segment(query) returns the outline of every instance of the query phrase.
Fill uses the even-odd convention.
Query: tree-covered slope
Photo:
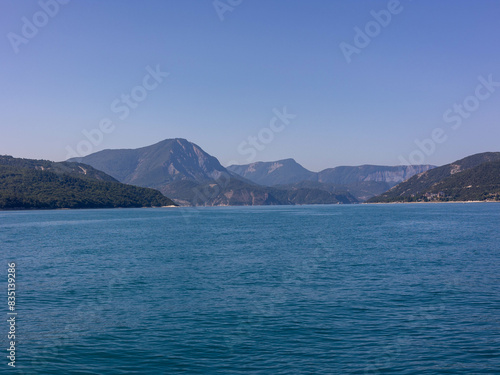
[[[484,163],[478,166],[453,175],[434,185],[427,193],[427,199],[434,200],[459,201],[469,201],[500,200],[500,161],[496,162],[492,162]]]
[[[496,170],[495,163],[500,161],[500,153],[492,153],[491,152],[473,155],[449,164],[436,168],[415,176],[391,189],[385,193],[373,198],[368,202],[404,202],[434,200],[482,200],[481,196],[489,196],[490,193],[495,195],[495,185],[497,176],[495,177]]]
[[[54,163],[46,161],[0,157],[0,209],[46,209],[69,208],[102,208],[166,206],[175,204],[156,190],[126,185],[118,182],[103,173],[84,165],[70,165],[74,163]],[[80,169],[80,166],[88,172],[81,175],[72,168]],[[95,173],[97,177],[90,177]],[[43,169],[39,168],[42,163]]]
[[[311,181],[302,181],[294,184],[279,185],[273,186],[277,188],[288,189],[312,189],[323,190],[332,193],[347,195],[355,199],[356,202],[363,202],[372,197],[380,194],[390,189],[391,185],[389,183],[381,181],[363,181],[347,184],[349,185],[341,185]]]
[[[40,160],[17,158],[5,155],[0,155],[0,165],[44,171],[48,171],[59,174],[67,174],[76,176],[82,178],[86,178],[104,181],[117,182],[117,180],[105,173],[92,167],[92,166],[80,163],[70,162],[54,162],[46,160]]]

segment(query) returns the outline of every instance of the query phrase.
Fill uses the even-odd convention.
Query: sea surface
[[[0,373],[11,374],[500,374],[500,203],[436,204],[185,208],[0,212],[0,287],[1,341]],[[7,262],[16,263],[16,369],[7,366]]]

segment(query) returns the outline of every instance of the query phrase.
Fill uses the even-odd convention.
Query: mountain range
[[[365,165],[359,166],[344,166],[329,168],[319,172],[313,172],[306,169],[292,159],[286,159],[273,162],[260,162],[244,165],[231,165],[227,169],[258,184],[286,188],[294,188],[304,187],[320,189],[328,191],[348,191],[360,201],[364,201],[385,191],[415,175],[434,168],[432,165],[390,166]]]
[[[80,158],[73,158],[68,161],[85,163],[105,172],[121,182],[156,189],[168,196],[181,205],[209,206],[222,205],[266,205],[338,203],[356,203],[357,199],[346,191],[339,191],[333,192],[316,188],[275,188],[259,185],[223,167],[217,159],[204,151],[199,146],[184,139],[178,138],[165,140],[153,145],[137,149],[105,150]]]
[[[361,166],[344,166],[326,169],[319,172],[313,172],[306,169],[299,164],[293,159],[286,159],[273,162],[260,162],[244,165],[232,165],[226,168],[256,183],[269,186],[279,185],[292,184],[304,181],[313,181],[323,183],[327,183],[344,186],[360,182],[383,182],[394,186],[403,181],[415,175],[435,167],[431,165],[389,166],[363,165]]]
[[[197,206],[253,205],[334,204],[394,202],[456,201],[473,200],[500,200],[500,153],[485,153],[473,155],[440,167],[430,165],[388,166],[365,165],[336,167],[314,172],[308,170],[292,159],[223,167],[217,159],[207,153],[197,145],[181,138],[165,140],[153,145],[136,149],[105,150],[80,158],[75,158],[59,163],[42,160],[18,159],[8,156],[0,156],[0,209],[33,208],[82,208],[143,207],[176,205]]]
[[[136,149],[105,150],[80,158],[73,158],[68,161],[85,163],[103,171],[123,183],[157,189],[180,205],[200,205],[204,206],[223,205],[260,205],[357,203],[384,192],[398,183],[416,174],[434,168],[430,165],[390,167],[369,165],[356,167],[337,167],[318,172],[309,171],[291,158],[274,162],[262,162],[245,165],[233,165],[225,169],[217,159],[207,153],[197,145],[181,138],[165,140],[153,145]]]

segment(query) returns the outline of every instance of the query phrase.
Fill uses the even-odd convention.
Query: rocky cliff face
[[[402,166],[394,167],[394,170],[382,170],[369,174],[365,177],[361,179],[363,181],[388,182],[390,184],[397,184],[406,180],[418,174],[428,171],[434,167],[430,165],[412,165],[408,166]]]
[[[406,180],[417,174],[421,173],[434,168],[434,166],[428,165],[393,166],[392,166],[362,165],[364,166],[344,167],[338,167],[324,170],[318,173],[318,180],[321,182],[342,185],[348,185],[360,182],[382,182],[386,183],[391,187],[396,185],[401,182]]]

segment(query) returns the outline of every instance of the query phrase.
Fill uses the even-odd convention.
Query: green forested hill
[[[373,198],[368,202],[404,202],[427,201],[458,201],[481,200],[499,200],[500,186],[500,153],[484,153],[471,156],[415,176],[393,188],[385,193]]]
[[[500,162],[488,162],[449,177],[434,186],[429,190],[428,194],[437,194],[441,193],[442,197],[439,199],[454,201],[465,201],[500,200]]]
[[[25,159],[18,159],[1,156],[0,161],[0,209],[45,209],[68,208],[104,208],[164,206],[175,204],[159,192],[153,189],[141,188],[120,183],[104,173],[83,164],[71,163],[57,163]]]
[[[117,180],[107,174],[88,165],[80,163],[70,162],[54,162],[46,160],[40,160],[17,158],[10,156],[0,155],[0,165],[7,166],[53,172],[59,174],[68,174],[83,178],[106,181],[118,182]]]

